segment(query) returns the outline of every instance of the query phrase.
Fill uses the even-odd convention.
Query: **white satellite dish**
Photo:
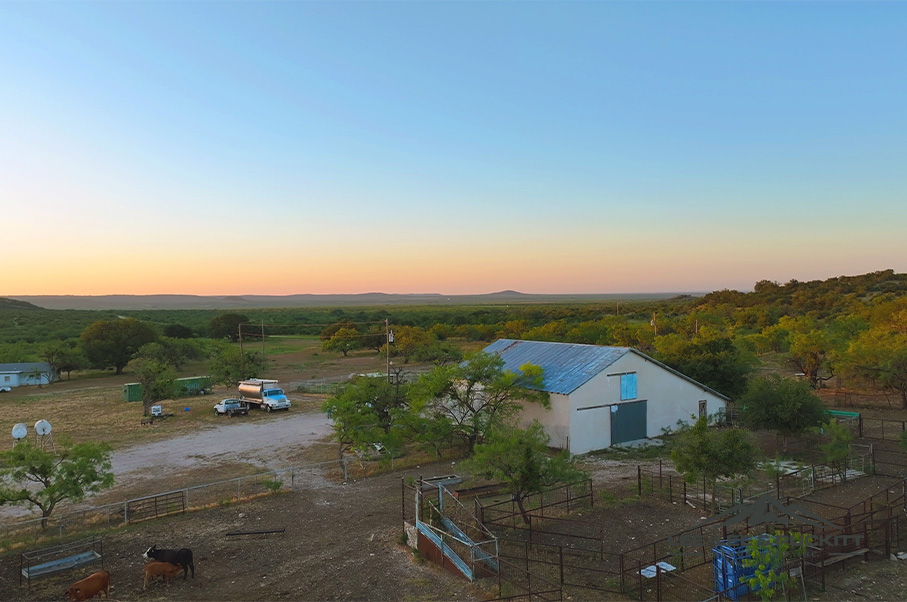
[[[21,423],[14,424],[12,431],[12,437],[18,441],[26,437],[27,435],[27,428],[25,424]]]
[[[37,420],[34,427],[37,434],[43,436],[47,435],[51,432],[52,428],[50,423],[46,420]]]

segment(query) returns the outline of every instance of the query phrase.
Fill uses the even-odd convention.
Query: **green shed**
[[[128,383],[123,386],[124,400],[130,402],[142,401],[142,387],[141,383]]]

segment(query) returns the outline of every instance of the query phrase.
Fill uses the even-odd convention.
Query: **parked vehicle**
[[[239,399],[228,398],[214,405],[214,411],[216,415],[227,415],[228,417],[232,417],[237,414],[242,415],[247,415],[250,407],[243,401]]]
[[[239,384],[240,399],[248,404],[264,409],[269,412],[276,410],[289,410],[291,403],[287,398],[284,392],[278,385],[278,381],[271,379],[256,379],[243,380]]]

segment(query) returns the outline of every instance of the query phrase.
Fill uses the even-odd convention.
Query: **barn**
[[[59,377],[47,362],[25,362],[23,363],[6,363],[0,364],[0,389],[8,389],[24,385],[42,385],[49,384],[59,379]]]
[[[544,384],[541,388],[550,394],[551,408],[547,409],[533,404],[525,404],[521,417],[525,424],[538,419],[551,438],[551,445],[578,454],[608,447],[612,445],[662,435],[663,429],[676,427],[678,421],[690,422],[698,415],[723,413],[729,398],[632,348],[502,339],[486,347],[484,352],[497,354],[503,359],[505,369],[518,372],[521,365],[529,363],[543,367]]]

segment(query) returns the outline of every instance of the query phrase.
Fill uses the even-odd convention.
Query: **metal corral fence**
[[[665,468],[659,460],[658,466],[637,466],[638,486],[638,495],[652,494],[669,502],[686,504],[695,508],[704,508],[717,513],[771,491],[779,499],[786,497],[802,497],[816,490],[834,486],[860,476],[874,472],[872,449],[868,446],[853,446],[855,452],[839,466],[816,464],[801,467],[784,473],[780,471],[770,474],[764,470],[757,471],[757,476],[744,483],[710,485],[705,478],[692,483],[687,482],[683,476]]]
[[[332,461],[293,467],[157,493],[110,504],[85,508],[54,515],[46,519],[41,518],[0,524],[0,547],[4,542],[21,541],[33,541],[47,537],[60,536],[128,524],[202,508],[239,501],[278,491],[282,488],[296,489],[316,484],[326,473],[334,471],[342,475],[340,462]],[[344,460],[343,468],[356,460],[349,458]]]
[[[859,436],[864,438],[894,441],[899,441],[903,434],[907,428],[907,421],[862,417],[859,420]]]

